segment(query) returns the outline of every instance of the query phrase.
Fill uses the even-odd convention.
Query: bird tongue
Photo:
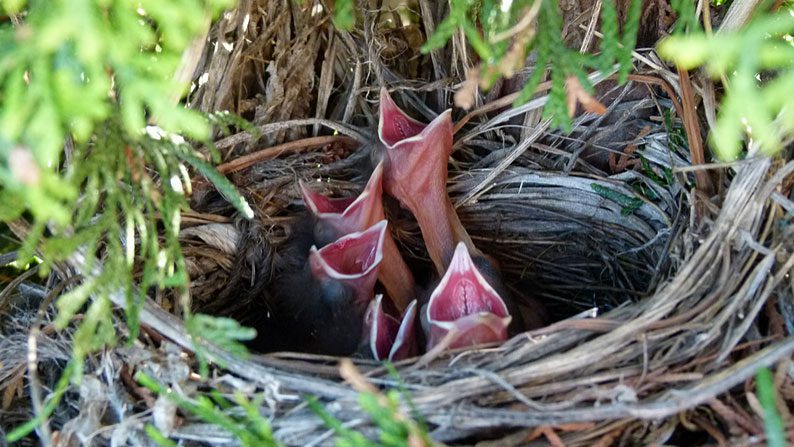
[[[318,250],[315,246],[311,248],[309,259],[313,274],[319,279],[324,278],[335,280],[348,284],[355,290],[358,303],[367,303],[372,296],[374,286],[383,255],[383,245],[387,222],[382,220],[364,231],[348,234]]]
[[[507,336],[507,328],[511,318],[504,302],[497,292],[492,288],[477,269],[463,243],[459,243],[456,248],[450,266],[437,287],[432,293],[426,311],[426,316],[429,332],[429,347],[436,346],[448,333],[453,332],[450,347],[459,347],[506,340]]]
[[[378,295],[372,302],[367,317],[367,323],[370,327],[369,332],[369,343],[372,354],[378,360],[400,360],[417,354],[417,349],[414,331],[414,324],[416,313],[416,300],[411,301],[402,316],[400,321],[383,311],[382,295]]]

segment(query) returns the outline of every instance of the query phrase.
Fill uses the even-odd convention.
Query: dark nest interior
[[[750,444],[763,437],[763,419],[753,401],[752,379],[758,366],[777,365],[776,383],[782,399],[794,398],[789,360],[794,347],[792,316],[792,162],[755,156],[751,145],[747,159],[710,172],[691,167],[691,138],[685,132],[680,79],[650,49],[670,24],[667,16],[648,5],[629,83],[619,86],[612,74],[594,75],[595,97],[608,108],[602,116],[577,111],[570,134],[550,127],[540,114],[547,99],[544,89],[524,106],[512,107],[512,96],[534,68],[531,58],[522,72],[477,97],[471,110],[452,109],[456,130],[447,188],[463,223],[479,248],[499,261],[509,290],[525,304],[543,309],[545,324],[496,346],[426,355],[397,363],[399,380],[373,360],[353,359],[357,368],[371,383],[384,389],[403,386],[437,442],[486,445],[557,445]],[[348,196],[360,192],[366,182],[359,166],[376,140],[378,90],[384,85],[403,109],[426,123],[453,103],[453,97],[476,60],[459,35],[444,48],[423,56],[417,49],[446,13],[446,2],[407,2],[409,13],[399,13],[404,2],[376,2],[360,12],[358,27],[351,32],[335,29],[320,2],[246,0],[212,27],[196,67],[190,105],[203,111],[230,110],[251,120],[259,130],[218,138],[223,173],[239,188],[255,212],[254,220],[243,220],[206,179],[195,178],[190,211],[183,215],[181,236],[191,278],[190,298],[193,311],[251,322],[263,309],[258,297],[267,291],[282,250],[303,210],[298,180],[311,181],[315,189],[331,196]],[[137,343],[108,351],[88,361],[86,384],[70,392],[71,404],[57,415],[63,436],[91,437],[143,445],[142,424],[166,409],[161,401],[143,401],[127,380],[131,370],[142,369],[189,397],[204,385],[265,397],[261,410],[271,421],[276,438],[290,445],[320,445],[333,442],[330,430],[305,404],[301,396],[314,395],[348,427],[374,437],[377,429],[357,404],[358,388],[340,377],[339,359],[308,354],[271,353],[240,360],[207,343],[206,348],[225,368],[216,367],[207,384],[198,384],[190,373],[196,365],[180,352],[193,346],[181,323],[173,298],[166,295],[147,303],[141,316],[146,335]],[[227,444],[234,436],[180,412],[180,419],[154,422],[174,438],[190,443]],[[430,265],[417,227],[408,214],[389,215],[393,234],[408,262],[420,272]],[[588,27],[596,2],[584,1],[564,8],[567,44],[589,50],[597,37]],[[25,358],[23,321],[4,338],[1,359]],[[68,341],[53,332],[45,343],[55,364],[68,354]],[[0,383],[20,371],[0,365]]]

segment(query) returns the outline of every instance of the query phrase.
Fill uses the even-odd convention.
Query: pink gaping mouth
[[[301,181],[300,186],[304,202],[315,219],[315,230],[319,229],[320,239],[327,238],[334,240],[341,236],[362,230],[385,218],[382,202],[382,190],[383,164],[379,163],[374,170],[363,192],[357,197],[333,199],[313,191]],[[404,309],[413,297],[415,285],[413,275],[403,259],[390,233],[387,230],[383,244],[383,260],[379,272],[379,278],[391,298],[400,310]]]
[[[314,191],[304,182],[299,183],[305,205],[320,225],[326,226],[333,230],[336,237],[363,230],[377,222],[385,218],[382,203],[382,183],[383,169],[380,163],[372,173],[363,192],[356,197],[338,198],[330,198]]]
[[[414,331],[414,325],[416,314],[416,300],[411,301],[400,320],[386,313],[382,305],[382,295],[378,295],[372,302],[369,309],[367,318],[370,325],[370,338],[369,343],[372,354],[378,361],[387,359],[391,361],[400,360],[416,355],[417,349]]]
[[[386,220],[382,220],[364,231],[349,234],[322,248],[311,247],[309,257],[310,266],[315,277],[336,280],[350,285],[356,291],[356,300],[359,304],[368,302],[372,297],[374,286],[382,259],[383,245],[387,224]]]
[[[422,132],[428,125],[422,123],[410,117],[401,110],[393,100],[386,89],[382,87],[380,95],[380,117],[378,131],[379,136],[381,140],[387,147],[391,147],[402,141],[413,137]]]
[[[428,252],[439,274],[443,273],[451,258],[456,240],[468,240],[446,192],[446,184],[448,176],[447,163],[452,150],[453,130],[450,110],[443,112],[430,123],[425,125],[409,117],[397,107],[386,90],[381,89],[380,114],[378,132],[380,140],[384,147],[384,191],[399,200],[402,205],[413,213],[420,227]]]
[[[450,265],[438,286],[432,293],[426,311],[426,318],[429,328],[428,347],[436,346],[450,331],[454,333],[450,347],[459,347],[507,340],[507,327],[512,319],[504,302],[497,292],[487,282],[475,266],[464,244],[459,242]]]

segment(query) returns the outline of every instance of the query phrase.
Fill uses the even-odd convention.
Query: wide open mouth
[[[509,316],[505,303],[495,290],[488,283],[475,266],[464,244],[460,242],[456,248],[455,253],[448,269],[441,281],[431,295],[427,312],[429,321],[446,322],[451,322],[470,315],[485,313],[489,313],[501,318]]]
[[[373,171],[364,189],[358,196],[341,198],[330,198],[320,193],[314,191],[304,182],[299,182],[301,193],[306,206],[316,218],[334,226],[344,234],[363,230],[363,226],[377,218],[382,219],[382,205],[381,201],[382,189],[383,166],[380,162]]]
[[[538,324],[526,324],[529,329],[572,316],[596,307],[599,313],[644,297],[669,272],[668,263],[660,253],[669,237],[658,232],[667,217],[676,210],[675,195],[651,180],[632,180],[662,196],[631,212],[617,199],[639,196],[629,183],[630,171],[618,179],[604,180],[597,175],[568,175],[540,170],[534,163],[545,169],[545,159],[529,152],[503,173],[474,201],[465,202],[459,211],[466,227],[476,238],[478,246],[499,261],[504,286],[523,310],[544,312]],[[461,315],[482,310],[498,314],[501,305],[488,294],[479,295],[479,281],[456,279],[439,301],[452,304],[432,308],[431,316],[436,322],[453,321]],[[425,274],[429,269],[418,230],[407,226],[395,230],[401,247],[406,247],[406,259],[423,286],[432,281]],[[460,166],[469,166],[489,155],[493,146],[471,146],[475,149],[458,152],[454,157],[463,163],[450,166],[454,176],[448,186],[450,195],[461,197],[470,175],[461,175]],[[409,150],[395,152],[411,153],[410,145],[421,145],[422,124],[409,125],[380,129],[385,143]],[[349,165],[345,165],[328,177],[350,181]],[[304,177],[316,174],[313,166],[305,169]],[[396,140],[404,137],[413,142],[409,145]],[[621,194],[616,198],[605,195],[614,191]],[[510,314],[516,316],[514,308],[510,306]],[[353,272],[342,268],[341,274]]]
[[[386,89],[382,87],[380,95],[380,112],[378,132],[381,141],[388,147],[393,146],[399,142],[416,136],[429,126],[410,117],[401,110],[393,100]]]
[[[309,188],[306,183],[300,180],[299,184],[302,196],[307,208],[316,216],[323,214],[342,214],[352,204],[358,199],[356,197],[334,198],[330,198]]]
[[[383,307],[383,295],[378,295],[373,301],[369,310],[371,322],[370,335],[370,348],[373,355],[377,360],[398,360],[414,355],[416,350],[414,332],[414,324],[417,303],[415,299],[408,305],[400,320],[386,313]]]
[[[315,272],[337,280],[355,279],[372,273],[379,265],[382,259],[382,251],[387,222],[383,220],[364,231],[349,234],[318,250],[315,246],[311,248],[310,261]]]

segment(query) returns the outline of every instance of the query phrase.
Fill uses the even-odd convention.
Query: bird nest
[[[509,106],[520,82],[502,82],[468,112],[454,108],[455,144],[449,167],[448,191],[464,225],[479,248],[499,262],[510,292],[543,310],[544,324],[498,345],[431,353],[396,363],[396,373],[371,360],[355,359],[340,370],[338,358],[292,353],[258,353],[243,361],[206,341],[189,339],[169,295],[145,304],[140,318],[146,333],[141,343],[108,351],[88,365],[88,379],[72,397],[78,409],[62,415],[71,434],[100,429],[115,399],[141,401],[128,372],[144,369],[188,398],[204,385],[265,397],[260,411],[270,419],[275,437],[291,446],[331,443],[330,426],[305,404],[305,395],[315,396],[329,414],[366,436],[377,436],[377,427],[357,402],[360,391],[399,389],[407,403],[404,412],[425,422],[435,442],[523,445],[542,436],[537,445],[638,445],[705,440],[748,442],[763,436],[763,424],[751,382],[758,367],[779,363],[775,383],[782,398],[793,398],[789,358],[794,350],[792,300],[791,185],[794,162],[751,155],[737,163],[711,166],[714,176],[691,164],[692,134],[680,124],[698,117],[678,104],[681,81],[649,51],[636,54],[636,74],[623,86],[607,75],[593,77],[596,98],[607,107],[604,115],[576,114],[571,133],[550,128],[539,113],[548,98],[541,93],[521,108]],[[426,122],[451,104],[452,93],[471,62],[459,41],[427,57],[417,53],[425,29],[438,21],[438,11],[423,10],[423,24],[398,25],[384,13],[365,12],[360,30],[340,31],[308,4],[260,0],[243,3],[212,28],[209,45],[199,60],[191,105],[205,111],[230,109],[252,120],[258,129],[218,139],[225,162],[219,167],[247,198],[255,212],[254,220],[241,219],[211,184],[197,180],[181,234],[191,280],[191,307],[197,312],[249,321],[264,310],[258,295],[269,287],[272,272],[302,210],[298,180],[317,182],[316,190],[343,197],[360,192],[367,180],[359,168],[376,136],[378,89],[386,85],[403,108]],[[178,420],[161,400],[144,403],[152,412],[128,412],[108,432],[131,441],[143,421],[152,420],[175,438],[223,445],[234,437],[186,413]],[[412,266],[430,265],[418,229],[409,216],[390,216],[395,239]],[[208,381],[197,385],[190,373],[196,364],[179,353],[192,348],[200,342],[216,364]],[[589,36],[584,30],[567,41],[584,42]],[[52,338],[53,360],[63,342]]]

